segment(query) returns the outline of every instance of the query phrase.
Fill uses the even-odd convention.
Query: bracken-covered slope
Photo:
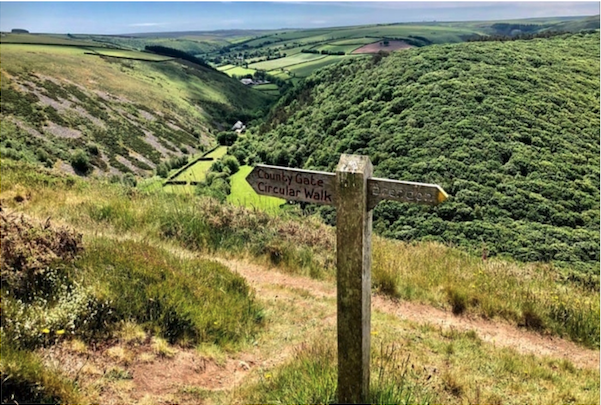
[[[523,261],[549,261],[570,265],[569,275],[598,274],[599,264],[599,32],[525,41],[474,43],[429,47],[342,63],[315,73],[293,94],[282,100],[262,129],[235,147],[236,156],[278,165],[333,170],[341,153],[370,155],[377,176],[403,180],[438,183],[450,194],[449,201],[435,208],[386,202],[375,208],[375,228],[380,234],[405,240],[435,239],[491,255],[504,254]]]
[[[147,53],[68,46],[2,44],[0,65],[2,106],[0,117],[2,124],[1,152],[3,156],[42,162],[48,166],[57,165],[69,170],[69,162],[90,160],[91,164],[88,169],[100,173],[128,173],[147,174],[162,161],[171,157],[194,153],[199,149],[214,144],[214,133],[224,127],[229,127],[237,121],[259,116],[268,108],[269,101],[266,96],[210,68]],[[99,52],[112,56],[98,56]]]

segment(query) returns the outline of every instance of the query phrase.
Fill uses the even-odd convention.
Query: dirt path
[[[375,294],[372,298],[372,309],[394,315],[399,318],[408,320],[418,323],[426,323],[444,328],[453,328],[459,331],[476,331],[478,335],[483,341],[491,343],[496,346],[512,348],[523,354],[531,354],[539,356],[547,356],[569,360],[577,367],[600,369],[600,351],[584,348],[564,339],[544,336],[501,322],[463,316],[456,316],[451,313],[422,304],[403,301],[400,302]],[[257,290],[259,297],[267,289],[276,284],[287,288],[302,289],[317,297],[335,297],[335,286],[331,283],[319,281],[305,277],[280,273],[273,269],[266,269],[259,266],[235,260],[214,259],[227,266],[241,275]]]

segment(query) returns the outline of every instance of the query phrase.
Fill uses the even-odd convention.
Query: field
[[[364,45],[394,38],[410,41],[412,36],[420,36],[426,39],[417,40],[421,45],[432,43],[463,42],[468,36],[481,32],[480,28],[412,24],[395,24],[391,25],[364,26],[279,32],[246,41],[241,41],[231,46],[226,54],[208,54],[209,60],[218,55],[221,65],[218,69],[231,76],[242,76],[253,73],[257,70],[264,70],[270,74],[295,83],[319,69],[351,56],[354,51]],[[239,67],[241,54],[245,55],[243,60],[249,68]],[[274,52],[279,55],[286,54],[286,56],[274,59],[264,60],[272,57]],[[303,53],[302,50],[312,50],[320,53]],[[347,55],[327,55],[333,53],[343,52]],[[387,50],[394,51],[397,47],[391,46]]]
[[[245,68],[241,66],[234,66],[225,70],[221,69],[218,69],[222,71],[231,77],[234,76],[244,76],[250,74],[254,74],[256,70],[255,69]]]
[[[84,46],[98,46],[98,44],[91,41],[78,40],[70,38],[65,35],[32,34],[16,34],[11,33],[0,36],[0,43],[5,44],[11,43],[20,44],[29,44],[52,45]]]
[[[197,162],[175,177],[169,178],[169,180],[177,181],[196,182],[200,182],[205,180],[206,173],[207,173],[215,161],[223,157],[227,152],[227,147],[222,146],[209,153],[202,157],[214,159],[212,160],[203,160]],[[163,187],[163,191],[173,193],[177,193],[194,194],[195,186],[190,184],[182,185],[172,185],[170,184]]]
[[[277,59],[255,63],[248,66],[254,69],[259,69],[269,71],[302,63],[322,58],[324,55],[309,53],[297,53],[295,55]]]
[[[435,44],[456,43],[463,42],[471,38],[499,34],[500,30],[498,23],[526,24],[532,32],[559,29],[582,29],[600,26],[598,17],[591,18],[552,18],[506,21],[436,22],[386,24],[375,25],[297,30],[282,32],[267,33],[261,37],[235,42],[228,47],[228,52],[210,52],[205,56],[210,60],[217,60],[216,65],[222,65],[218,68],[230,75],[240,75],[252,74],[256,71],[239,67],[232,70],[232,65],[248,64],[249,68],[266,71],[285,80],[291,80],[294,84],[315,71],[336,61],[332,58],[322,59],[322,63],[313,63],[320,55],[306,56],[300,51],[307,50],[335,53],[344,52],[347,57],[360,52],[356,50],[362,46],[387,40],[394,44],[398,41],[403,41],[414,48]],[[398,48],[392,45],[383,50],[393,51],[407,47],[399,44]],[[381,49],[366,48],[365,53],[374,53]],[[271,60],[274,53],[287,56]],[[289,74],[282,73],[280,69],[289,70]]]
[[[280,92],[277,85],[273,84],[269,83],[271,84],[265,84],[257,85],[253,86],[253,88],[271,96],[279,96]]]
[[[345,57],[341,56],[326,56],[319,59],[296,65],[287,68],[288,71],[294,74],[295,77],[306,77],[315,71],[323,67],[336,63],[340,61]]]
[[[242,206],[249,208],[259,208],[264,211],[269,212],[274,212],[279,210],[280,205],[284,204],[285,200],[278,198],[258,195],[247,182],[244,178],[254,169],[250,166],[241,166],[238,172],[231,177],[231,193],[226,200],[233,205]]]

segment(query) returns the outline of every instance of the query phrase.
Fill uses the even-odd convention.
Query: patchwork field
[[[281,68],[299,64],[318,59],[323,58],[323,55],[310,53],[297,53],[295,55],[277,59],[256,63],[248,66],[255,69],[267,70],[268,71]]]

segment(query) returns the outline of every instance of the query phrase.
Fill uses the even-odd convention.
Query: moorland
[[[1,157],[2,397],[3,403],[336,403],[335,211],[256,195],[244,179],[256,163],[332,171],[342,153],[369,155],[378,177],[441,184],[450,199],[436,208],[382,201],[374,211],[371,403],[599,403],[599,17],[484,22],[401,24],[308,30],[189,32],[116,36],[3,33],[0,39],[1,109]],[[371,43],[370,54],[354,52]],[[241,84],[244,77],[262,84]],[[408,45],[394,51],[395,41]]]

